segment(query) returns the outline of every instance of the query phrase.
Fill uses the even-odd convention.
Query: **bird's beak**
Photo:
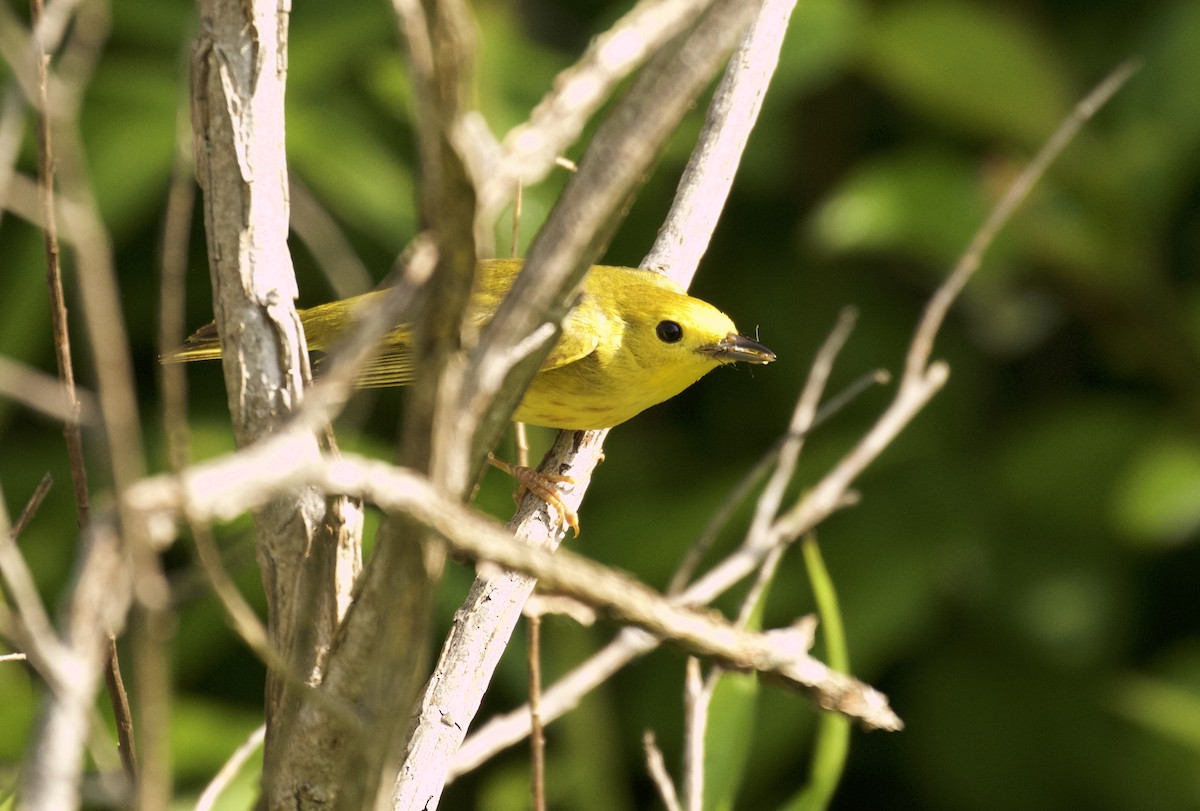
[[[716,344],[707,346],[701,350],[713,356],[717,361],[722,363],[745,362],[755,364],[766,364],[776,360],[776,354],[763,345],[753,340],[735,333],[730,333]]]

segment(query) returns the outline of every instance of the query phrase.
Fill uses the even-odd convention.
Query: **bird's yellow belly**
[[[692,384],[703,374],[688,374],[683,379],[667,379],[643,369],[640,374],[616,374],[601,369],[588,358],[559,368],[538,372],[514,414],[513,420],[564,430],[590,430],[612,427],[626,421],[647,408],[674,396]]]

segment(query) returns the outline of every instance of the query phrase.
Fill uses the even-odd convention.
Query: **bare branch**
[[[662,752],[658,746],[653,731],[647,730],[643,736],[643,744],[648,770],[667,811],[682,811],[675,787],[665,764]]]
[[[776,67],[789,19],[797,0],[765,0],[753,23],[730,58],[728,67],[710,102],[705,125],[680,182],[672,207],[651,250],[642,261],[642,267],[662,270],[687,288],[708,245],[724,206],[739,164]]]
[[[268,502],[279,489],[310,484],[331,492],[360,494],[389,512],[406,514],[441,535],[459,553],[533,575],[546,590],[566,594],[593,606],[617,620],[638,626],[735,669],[752,669],[773,674],[784,683],[812,693],[823,707],[852,715],[868,725],[891,729],[900,725],[880,694],[844,675],[833,672],[806,654],[812,635],[811,622],[761,634],[742,630],[713,614],[679,606],[625,574],[559,549],[558,555],[516,541],[498,525],[441,494],[426,479],[407,470],[356,457],[329,459],[316,455],[301,458],[304,437],[285,434],[231,456],[193,467],[179,477],[160,476],[145,480],[126,496],[132,530],[159,544],[171,537],[181,514],[208,521],[226,518]],[[461,718],[451,711],[442,721],[458,722]]]
[[[948,376],[948,367],[942,362],[929,363],[935,339],[947,312],[979,265],[986,250],[1048,168],[1084,124],[1140,67],[1139,61],[1131,60],[1120,65],[1081,101],[1046,142],[1031,162],[1017,177],[972,239],[961,259],[930,300],[917,327],[909,349],[895,399],[871,430],[820,483],[778,520],[770,533],[763,536],[764,543],[770,545],[784,538],[798,538],[830,514],[844,497],[851,483],[889,444],[944,383]]]
[[[288,246],[288,184],[284,138],[284,90],[287,60],[288,4],[271,0],[201,0],[199,32],[192,63],[194,151],[203,200],[215,318],[220,335],[228,400],[237,441],[244,446],[278,429],[300,406],[310,374],[306,342],[295,308],[296,288]],[[302,711],[326,712],[324,707],[301,701],[306,692],[284,675],[295,672],[316,679],[334,640],[340,598],[351,586],[337,581],[348,572],[338,563],[343,545],[357,546],[355,505],[339,498],[328,498],[313,488],[298,488],[260,506],[256,513],[257,546],[269,613],[270,647],[281,653],[289,666],[281,672],[272,668],[268,676],[265,794],[269,805],[290,804],[310,778],[303,752],[320,747],[323,739],[291,733]],[[302,454],[317,454],[321,442],[331,446],[332,437],[323,427],[304,434]]]
[[[704,760],[708,714],[715,684],[702,676],[700,660],[695,657],[688,657],[684,682],[684,721],[683,796],[683,801],[687,811],[701,811],[703,806],[705,773]]]
[[[99,418],[99,408],[94,394],[84,389],[75,389],[77,410],[65,404],[66,396],[64,385],[57,379],[52,378],[37,369],[0,356],[0,396],[19,402],[27,407],[51,418],[63,421],[74,420],[81,425],[95,424]]]
[[[577,62],[555,78],[554,87],[534,109],[528,121],[514,128],[504,139],[498,165],[487,164],[474,168],[480,189],[480,219],[485,227],[490,227],[501,209],[521,185],[532,185],[543,179],[559,158],[580,135],[585,125],[611,94],[615,86],[692,21],[713,0],[643,0],[605,32],[597,36]]]

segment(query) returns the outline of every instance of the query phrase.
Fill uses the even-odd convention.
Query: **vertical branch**
[[[301,801],[355,808],[373,804],[379,785],[390,784],[415,695],[424,676],[434,593],[445,560],[441,544],[429,541],[428,530],[402,518],[388,518],[380,528],[374,555],[361,576],[354,603],[348,609],[320,686],[326,696],[355,703],[364,719],[362,732],[349,729],[324,706],[311,704],[302,708],[277,767],[277,789],[269,794],[270,805]],[[421,211],[438,250],[438,271],[426,286],[428,297],[412,333],[416,384],[411,388],[402,431],[403,456],[407,464],[428,473],[443,491],[463,498],[472,482],[468,443],[453,407],[462,384],[462,364],[456,360],[462,338],[460,325],[472,284],[476,258],[473,229],[476,199],[452,133],[462,113],[473,45],[466,7],[458,0],[396,0],[395,4],[411,72],[418,113],[417,132],[423,177]]]
[[[89,523],[90,503],[80,421],[80,405],[77,393],[60,261],[61,257],[54,197],[55,169],[48,95],[48,55],[34,39],[37,88],[36,107],[36,121],[38,156],[38,183],[43,238],[47,262],[47,283],[50,295],[55,354],[67,412],[64,428],[79,524],[84,527]],[[41,0],[31,0],[32,22],[36,27],[43,13]]]
[[[285,0],[199,0],[200,31],[192,59],[192,106],[197,174],[202,190],[215,319],[220,334],[228,400],[237,441],[243,446],[271,433],[299,407],[310,372],[304,336],[294,305],[297,291],[288,246],[288,186],[284,138],[284,89],[286,80],[289,3]],[[300,488],[281,497],[256,513],[257,553],[268,604],[268,632],[271,645],[282,654],[292,672],[317,680],[337,625],[338,572],[339,545],[359,543],[347,526],[354,525],[355,504],[337,497],[328,499],[314,488]],[[297,687],[276,672],[269,673],[266,696],[267,727],[264,774],[265,792],[269,806],[292,803],[304,780],[286,767],[285,749],[296,744],[288,730],[300,709]],[[317,456],[321,446],[315,435],[300,454]]]
[[[529,637],[527,655],[529,681],[531,736],[531,776],[533,807],[534,811],[545,811],[546,806],[545,789],[545,741],[540,716],[540,697],[542,681],[541,668],[541,617],[537,614],[526,614]]]
[[[750,134],[756,122],[771,79],[775,72],[790,17],[797,0],[764,0],[758,15],[732,55],[707,111],[705,125],[682,177],[670,211],[651,250],[641,263],[643,267],[661,269],[687,288],[714,232]]]
[[[36,82],[35,108],[38,157],[38,185],[47,267],[47,284],[49,288],[56,360],[60,377],[65,408],[64,430],[79,525],[84,529],[90,524],[90,501],[88,479],[82,441],[81,408],[76,385],[61,267],[61,256],[55,207],[55,164],[51,108],[49,97],[49,48],[44,38],[50,34],[42,28],[45,19],[42,0],[31,0],[31,23],[37,33],[30,38]],[[132,782],[136,776],[136,752],[131,711],[118,659],[115,636],[109,632],[106,641],[104,677],[117,728],[119,753],[126,777]]]

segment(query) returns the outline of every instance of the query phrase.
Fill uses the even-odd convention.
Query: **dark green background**
[[[935,352],[951,364],[950,384],[858,484],[863,502],[820,527],[821,546],[841,594],[854,672],[884,690],[909,727],[902,734],[856,734],[836,808],[1023,809],[1180,809],[1200,807],[1200,550],[1196,545],[1200,506],[1200,4],[1190,0],[1132,3],[801,0],[779,70],[714,242],[692,288],[778,352],[779,363],[755,370],[719,370],[686,393],[616,429],[581,513],[585,534],[575,548],[660,586],[729,488],[782,432],[816,347],[846,304],[861,310],[859,325],[834,374],[835,391],[876,367],[896,371],[922,306],[1006,185],[1079,98],[1120,60],[1138,54],[1146,66],[1068,150],[994,248],[949,319]],[[287,125],[292,171],[336,219],[376,280],[416,230],[410,105],[390,7],[381,2],[297,3],[293,13]],[[112,234],[142,399],[142,419],[154,470],[165,468],[155,357],[159,243],[195,11],[185,2],[115,0],[111,33],[85,100],[83,127],[95,189]],[[549,734],[549,794],[558,809],[655,807],[640,755],[641,730],[652,727],[678,772],[683,657],[663,650],[627,670]],[[260,719],[262,669],[228,629],[184,542],[167,553],[179,612],[175,642],[175,760],[181,808]],[[624,3],[479,2],[479,104],[497,133],[519,122],[581,48],[625,9]],[[0,483],[14,515],[48,468],[58,484],[21,543],[51,601],[60,593],[75,549],[75,521],[60,427],[0,401]],[[762,686],[737,809],[776,808],[804,782],[814,713],[804,698]],[[54,370],[39,235],[9,214],[0,225],[0,354]],[[636,265],[654,237],[699,124],[699,111],[682,129],[605,258]],[[448,790],[442,808],[510,809],[527,806],[526,752],[516,749]],[[876,388],[858,399],[809,441],[795,490],[817,480],[882,410],[892,392]],[[36,692],[27,672],[0,664],[0,761],[7,784],[27,740]],[[190,370],[197,456],[209,456],[232,446],[218,366]],[[345,445],[389,459],[401,394],[387,391],[354,404],[339,435]],[[560,674],[614,632],[550,619],[544,632],[546,668]],[[780,626],[812,606],[799,555],[785,559],[765,622]],[[246,521],[221,531],[229,565],[254,601],[261,602]],[[525,690],[522,644],[504,661],[484,713],[519,703]],[[194,226],[188,325],[212,318],[200,223]],[[295,247],[302,305],[329,300],[332,290],[305,250]],[[564,179],[528,191],[521,233],[527,246]],[[511,484],[489,477],[480,506],[505,518]],[[472,572],[456,565],[441,596],[446,623]],[[93,381],[81,324],[73,324],[83,382]],[[103,457],[92,448],[94,489],[104,501]],[[244,807],[252,790],[245,780],[231,807]],[[32,140],[20,166],[32,168]]]

